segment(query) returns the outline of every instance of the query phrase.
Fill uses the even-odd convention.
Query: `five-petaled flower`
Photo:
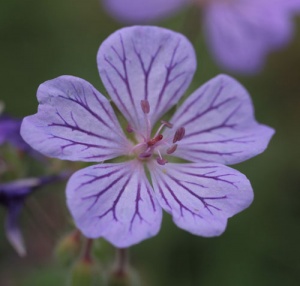
[[[4,206],[7,210],[7,213],[5,225],[5,230],[7,238],[20,256],[24,256],[26,252],[22,236],[19,227],[19,223],[18,221],[20,213],[23,207],[24,201],[35,191],[42,188],[44,186],[66,178],[69,175],[66,173],[62,173],[57,175],[53,175],[36,178],[29,178],[21,179],[5,183],[0,183],[0,205]]]
[[[178,109],[170,120],[161,117],[178,102],[191,82],[196,66],[195,53],[189,41],[182,35],[162,28],[135,26],[119,30],[106,39],[100,47],[97,58],[100,76],[111,98],[128,123],[123,131],[109,101],[89,83],[82,79],[71,76],[62,76],[39,85],[37,96],[40,103],[38,113],[24,119],[21,130],[22,137],[32,146],[45,155],[62,159],[102,163],[77,171],[70,179],[67,186],[67,203],[77,226],[89,238],[103,237],[118,247],[128,247],[158,233],[162,219],[162,208],[171,214],[176,225],[194,234],[208,237],[219,235],[224,231],[228,218],[248,207],[254,198],[251,186],[245,175],[224,165],[238,163],[264,151],[274,131],[270,128],[255,122],[251,100],[246,90],[235,80],[225,75],[219,75],[195,91]],[[120,156],[123,162],[103,162]],[[179,163],[177,158],[185,159],[186,163]]]
[[[169,15],[181,9],[186,6],[193,4],[196,8],[200,8],[203,13],[203,30],[211,51],[214,57],[219,64],[226,69],[241,73],[254,73],[260,71],[264,64],[267,54],[284,46],[290,41],[293,33],[293,26],[292,19],[295,13],[298,13],[300,8],[300,0],[101,0],[109,12],[117,19],[121,21],[138,24],[143,23]]]

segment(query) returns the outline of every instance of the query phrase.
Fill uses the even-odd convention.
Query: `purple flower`
[[[292,16],[299,11],[300,5],[300,0],[143,0],[103,0],[104,5],[110,13],[118,19],[122,21],[133,23],[150,22],[148,21],[166,16],[190,4],[202,9],[204,34],[214,57],[219,64],[226,69],[242,73],[254,73],[260,71],[264,65],[265,59],[268,53],[282,47],[288,43],[292,37],[293,31]]]
[[[22,153],[26,153],[33,157],[34,158],[40,161],[45,162],[45,158],[39,153],[32,149],[24,140],[21,136],[20,133],[20,129],[22,121],[22,119],[16,118],[14,118],[10,116],[5,114],[1,114],[0,117],[0,146],[7,143]],[[0,107],[1,109],[1,104]]]
[[[20,129],[22,121],[23,120],[19,119],[13,118],[7,115],[1,115],[0,118],[0,145],[7,143],[11,144],[12,146],[21,151],[26,151],[30,149],[32,148],[23,140],[23,139],[20,134]]]
[[[25,199],[35,191],[39,189],[48,184],[53,183],[57,181],[65,179],[69,175],[66,173],[62,173],[58,175],[46,176],[38,178],[28,178],[0,184],[0,205],[4,206],[8,211],[6,218],[5,227],[6,236],[12,245],[20,256],[24,256],[26,252],[22,236],[19,227],[18,219],[24,203]]]
[[[71,76],[61,76],[40,85],[37,95],[40,104],[38,113],[24,119],[21,130],[24,139],[43,154],[60,159],[101,163],[78,171],[70,179],[67,186],[67,203],[78,227],[87,237],[94,238],[103,237],[118,247],[127,247],[157,234],[160,227],[163,209],[172,215],[176,225],[194,234],[208,237],[219,235],[225,230],[227,219],[250,205],[253,198],[252,186],[244,175],[224,165],[239,163],[264,151],[274,131],[270,128],[255,122],[252,103],[247,91],[235,80],[225,75],[219,75],[195,91],[178,109],[169,121],[159,121],[166,112],[180,100],[191,81],[196,67],[195,53],[190,43],[180,34],[162,28],[137,26],[119,30],[102,43],[98,52],[97,60],[100,76],[110,96],[128,123],[124,133],[109,101],[89,83],[82,79]],[[120,157],[118,162],[102,162]],[[178,163],[178,158],[185,159],[188,163]]]

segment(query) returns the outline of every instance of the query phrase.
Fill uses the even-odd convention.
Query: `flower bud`
[[[59,241],[57,246],[55,250],[55,255],[61,264],[66,267],[70,266],[77,258],[79,256],[81,249],[81,236],[80,232],[76,230],[76,231],[66,235]]]
[[[103,277],[101,268],[95,263],[91,260],[81,259],[75,263],[71,271],[70,283],[68,284],[71,286],[102,286],[106,285],[104,277]]]
[[[120,273],[116,271],[113,272],[109,275],[108,280],[108,286],[139,286],[141,285],[139,281],[138,276],[134,270],[130,269],[129,268],[126,272]]]

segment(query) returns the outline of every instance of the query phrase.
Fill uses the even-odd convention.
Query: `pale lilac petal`
[[[172,215],[173,219],[177,226],[194,234],[208,237],[220,235],[225,230],[228,218],[243,210],[249,206],[253,199],[253,192],[249,181],[244,175],[235,170],[220,164],[199,164],[195,163],[187,164],[173,164],[169,163],[163,167],[156,164],[152,164],[150,169],[153,186],[160,204],[166,211]]]
[[[154,195],[153,190],[146,177],[143,166],[137,160],[125,163],[96,165],[86,168],[75,173],[71,178],[67,186],[67,203],[77,226],[81,230],[85,236],[92,238],[103,237],[112,243],[115,247],[128,247],[141,241],[157,234],[160,227],[162,216],[162,211]]]
[[[280,5],[273,5],[268,1],[254,0],[256,1],[234,1],[227,3],[212,3],[204,10],[204,23],[206,36],[212,52],[217,61],[226,68],[237,72],[250,73],[258,72],[263,67],[267,53],[284,45],[290,40],[293,33],[293,27],[288,13],[286,13],[286,9],[281,9]]]
[[[265,150],[274,132],[272,128],[260,124],[256,122],[252,103],[248,92],[237,81],[230,77],[225,75],[219,75],[205,84],[193,93],[176,112],[170,122],[174,124],[175,129],[182,126],[185,128],[185,136],[178,144],[177,150],[173,155],[195,162],[203,161],[212,162],[216,162],[226,164],[233,164],[238,163],[257,155]]]
[[[37,114],[24,118],[21,128],[21,134],[26,142],[40,152],[48,156],[68,160],[95,161],[97,162],[113,158],[128,152],[129,144],[119,124],[111,106],[108,100],[102,95],[90,84],[82,79],[71,76],[62,76],[41,84],[38,90],[37,95],[40,104]]]
[[[132,23],[144,23],[149,21],[167,16],[176,12],[190,2],[190,0],[102,0],[103,4],[107,11],[115,18],[120,21]]]
[[[124,28],[111,35],[100,47],[97,58],[100,75],[107,90],[113,100],[124,115],[132,127],[140,131],[144,132],[146,123],[144,114],[141,107],[141,100],[147,100],[150,105],[150,110],[149,117],[152,124],[160,118],[172,105],[176,104],[185,91],[192,79],[196,66],[196,60],[193,48],[189,41],[183,35],[162,28],[146,26],[136,26],[134,27]]]
[[[8,211],[5,223],[5,232],[8,240],[20,256],[24,256],[26,255],[26,251],[24,241],[21,232],[19,228],[19,215],[22,208],[22,203],[16,203],[11,205],[8,209]]]
[[[271,6],[272,5],[277,5],[282,9],[287,9],[288,12],[293,15],[299,13],[300,5],[300,0],[268,0]]]

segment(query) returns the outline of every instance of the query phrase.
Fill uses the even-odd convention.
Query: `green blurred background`
[[[131,248],[131,263],[140,275],[144,285],[204,286],[227,285],[231,286],[300,285],[300,127],[300,18],[295,20],[296,28],[294,40],[288,47],[269,56],[264,71],[255,77],[244,77],[233,74],[250,92],[253,98],[258,121],[274,127],[276,133],[267,151],[259,156],[234,167],[245,173],[252,183],[256,198],[250,208],[229,220],[228,228],[221,237],[208,239],[194,236],[175,227],[169,215],[165,215],[161,230],[158,236]],[[105,94],[96,68],[96,53],[101,42],[121,25],[104,13],[98,0],[85,1],[67,0],[37,1],[9,0],[0,2],[0,44],[1,100],[5,102],[7,113],[20,117],[35,113],[37,106],[35,94],[39,84],[49,79],[65,74],[74,75],[84,78]],[[68,213],[65,206],[63,185],[56,185],[28,201],[22,217],[22,225],[28,251],[27,257],[19,258],[6,240],[2,229],[0,233],[0,286],[6,286],[64,285],[69,271],[61,267],[53,257],[53,249],[57,241],[68,229]],[[198,69],[189,92],[212,77],[222,72],[215,64],[208,51],[201,34],[200,19],[195,23],[189,20],[196,15],[194,11],[185,10],[171,18],[156,24],[192,35],[198,59]],[[4,217],[4,210],[0,209],[0,224]]]

